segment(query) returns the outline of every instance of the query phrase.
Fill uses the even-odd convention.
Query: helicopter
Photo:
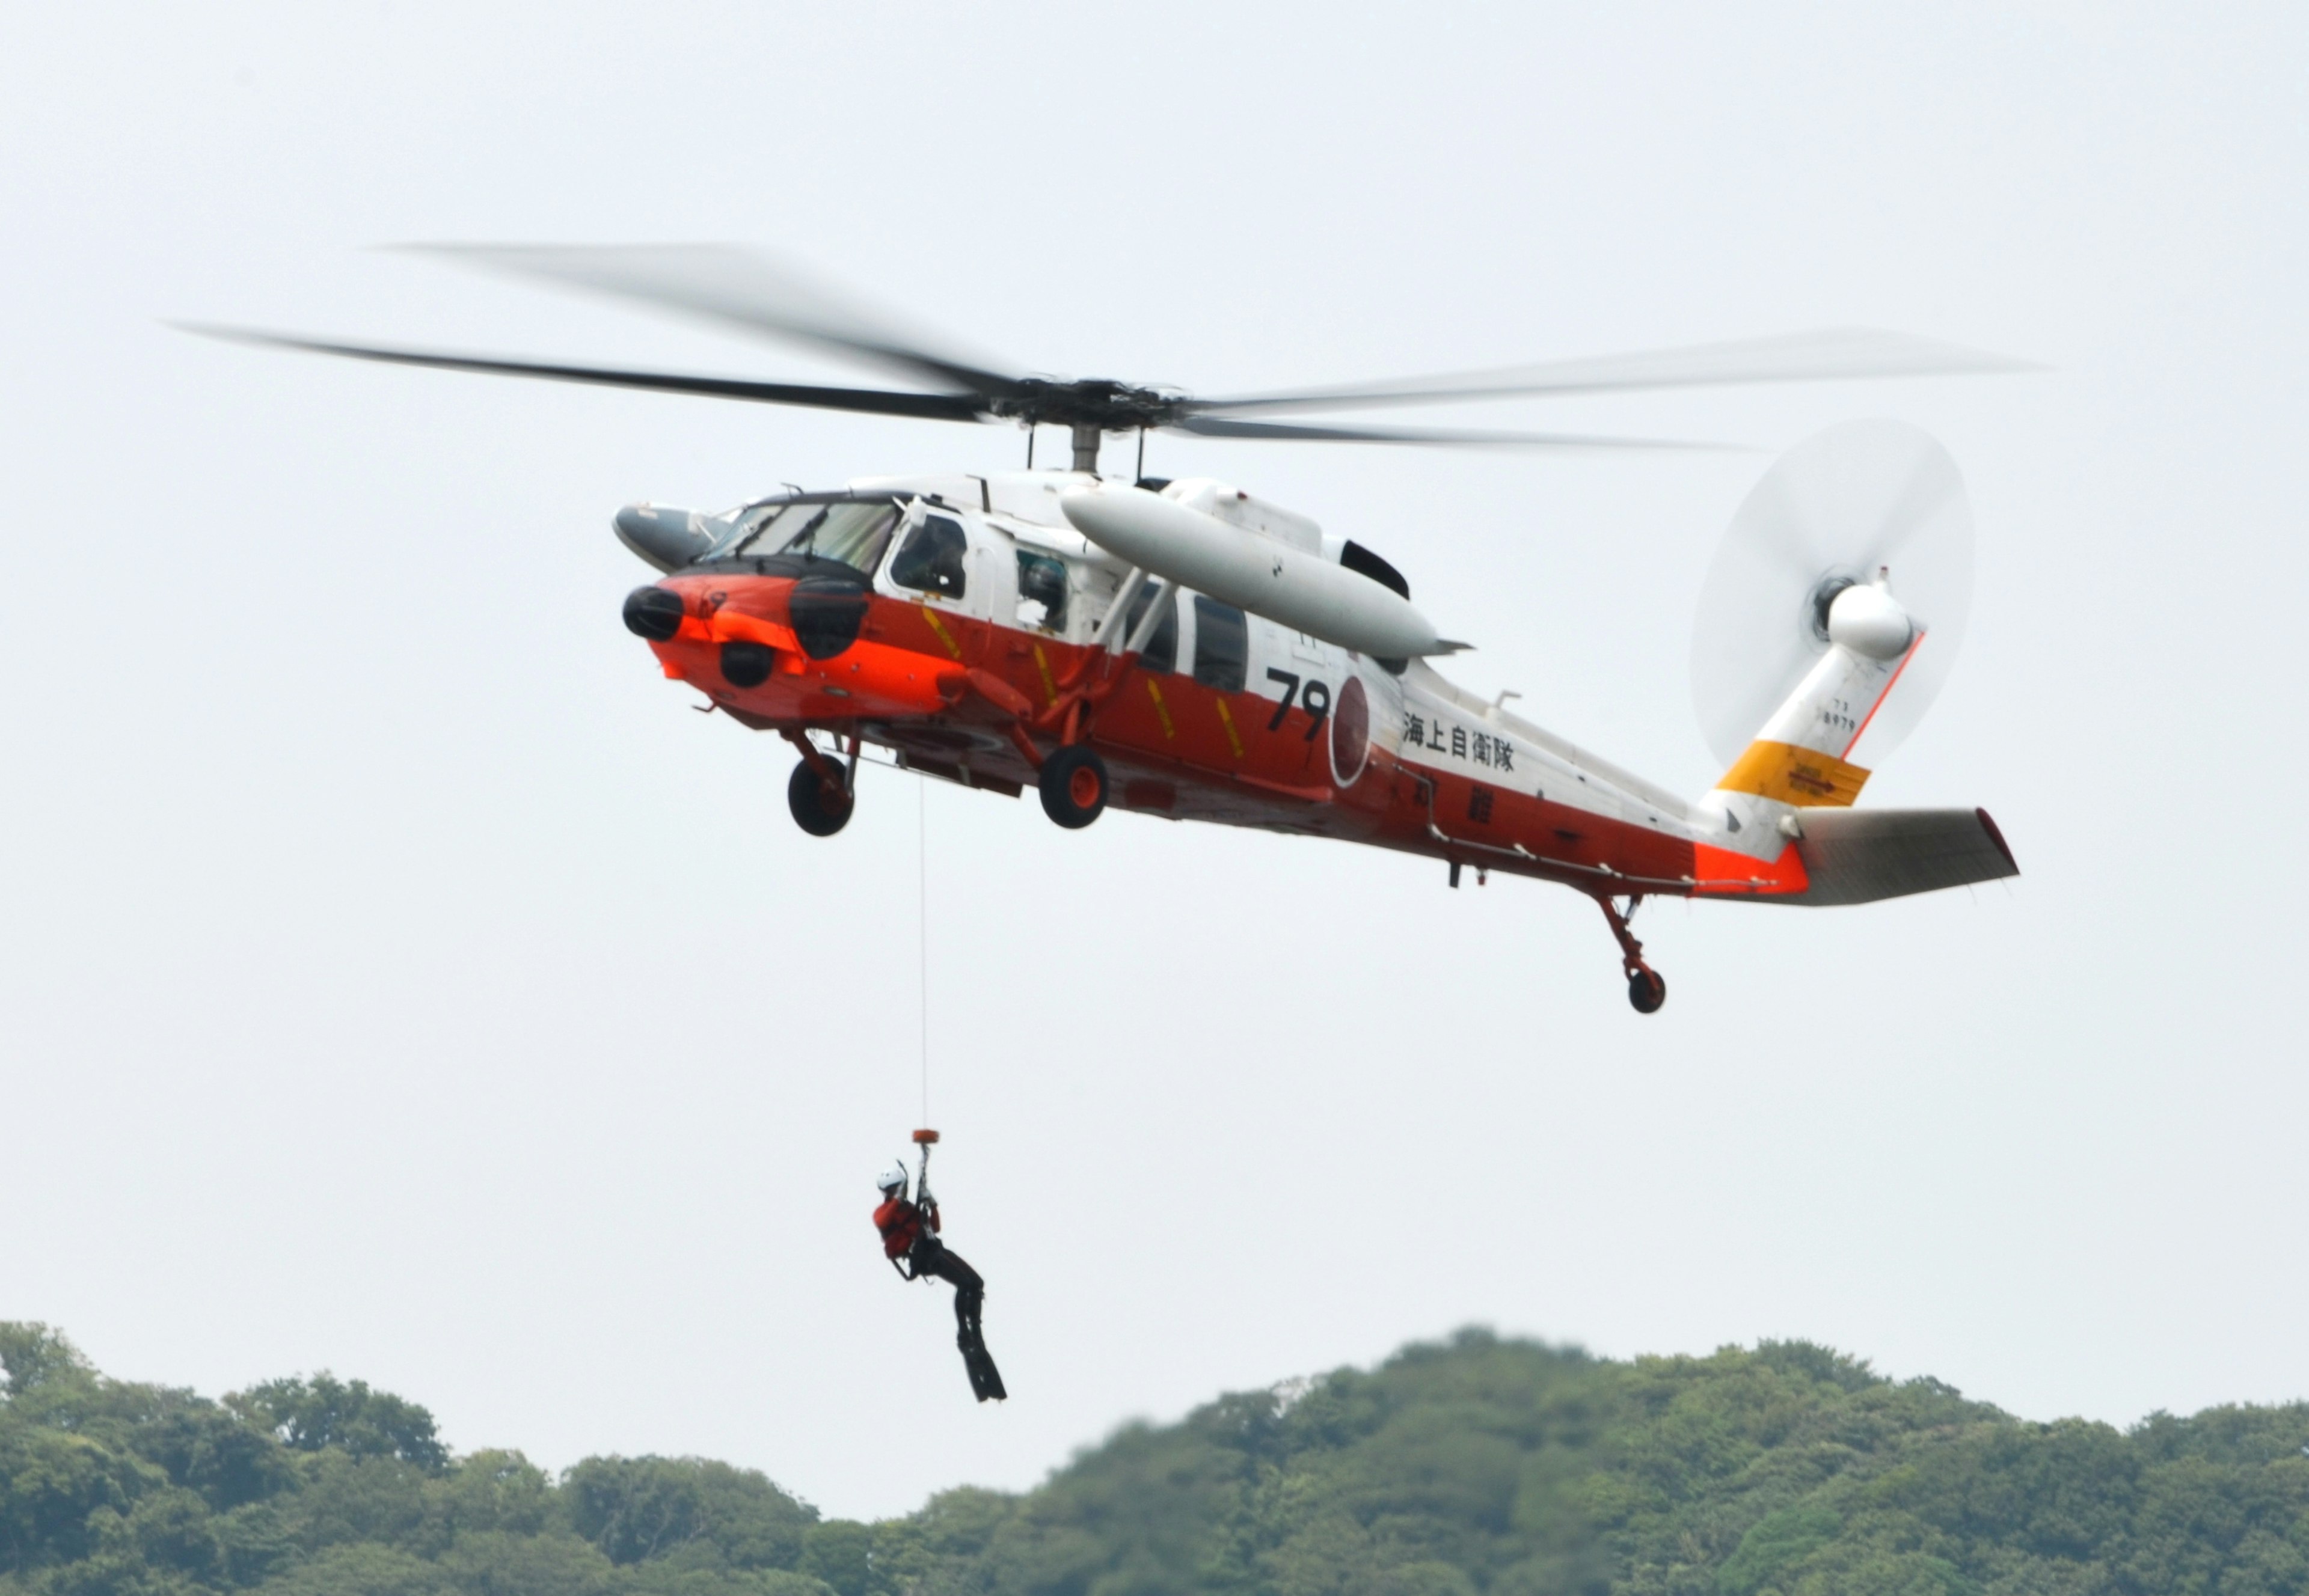
[[[368,361],[1026,429],[1022,470],[858,477],[832,490],[785,489],[714,513],[636,502],[615,512],[615,535],[659,574],[625,598],[621,617],[663,671],[738,726],[782,737],[796,752],[786,799],[803,833],[833,838],[854,815],[865,748],[908,772],[1015,798],[1032,787],[1052,823],[1080,830],[1110,809],[1386,847],[1443,862],[1454,888],[1468,867],[1568,885],[1597,903],[1616,942],[1632,1008],[1656,1013],[1667,994],[1630,920],[1652,896],[1816,907],[1854,904],[2017,876],[2015,856],[1985,808],[1855,808],[1869,768],[1917,719],[1948,674],[1970,595],[1972,523],[1955,462],[1922,431],[1898,422],[1846,422],[1787,451],[1748,496],[1710,565],[1694,637],[1694,700],[1725,772],[1691,800],[1596,756],[1449,679],[1431,663],[1467,647],[1436,632],[1398,568],[1368,546],[1226,481],[1144,474],[1148,431],[1217,438],[1539,450],[1705,446],[1572,435],[1307,423],[1298,414],[1573,393],[2019,370],[2022,363],[1916,337],[1846,329],[1437,376],[1213,398],[1112,380],[1020,375],[943,348],[740,248],[707,246],[423,246],[459,263],[622,298],[903,373],[906,390],[809,385],[509,359],[202,325],[190,332]],[[1073,454],[1065,469],[1033,468],[1033,436],[1046,425],[1067,429]],[[1136,435],[1138,469],[1127,479],[1101,473],[1105,440]]]

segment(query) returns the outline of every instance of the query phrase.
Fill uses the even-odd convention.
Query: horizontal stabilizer
[[[2018,876],[2018,864],[1989,815],[1983,809],[1874,810],[1846,808],[1804,810],[1797,849],[1810,883],[1803,893],[1758,901],[1825,906],[1855,904]]]

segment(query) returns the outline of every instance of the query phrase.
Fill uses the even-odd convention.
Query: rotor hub
[[[1177,418],[1180,409],[1180,396],[1108,379],[1077,379],[1023,378],[1010,384],[1008,391],[992,398],[988,408],[993,416],[1030,425],[1059,425],[1071,427],[1094,427],[1103,432],[1124,432],[1166,426]]]

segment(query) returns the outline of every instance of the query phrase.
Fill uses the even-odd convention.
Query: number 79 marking
[[[1330,695],[1327,686],[1322,681],[1310,679],[1305,682],[1302,706],[1311,720],[1304,740],[1311,742],[1319,732],[1330,710]],[[1266,673],[1268,679],[1285,684],[1285,692],[1267,726],[1269,731],[1279,729],[1293,703],[1300,696],[1302,678],[1295,674],[1270,667]]]

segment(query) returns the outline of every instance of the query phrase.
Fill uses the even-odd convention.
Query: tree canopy
[[[108,1379],[48,1326],[0,1323],[0,1596],[2309,1596],[2309,1403],[2154,1416],[2127,1432],[2082,1420],[2025,1423],[1930,1379],[1890,1382],[1855,1359],[1803,1342],[1621,1362],[1475,1332],[1405,1350],[1384,1365],[1220,1398],[1172,1426],[1129,1426],[1022,1495],[955,1489],[905,1517],[870,1523],[827,1519],[757,1471],[695,1458],[593,1457],[553,1477],[509,1450],[452,1455],[419,1403],[325,1374],[272,1381],[213,1402],[183,1390]]]

